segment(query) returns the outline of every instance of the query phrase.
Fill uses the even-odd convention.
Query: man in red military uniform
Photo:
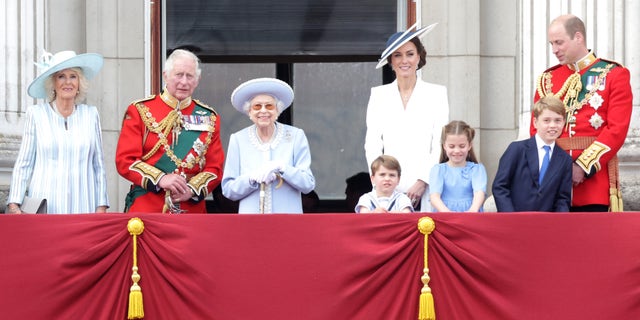
[[[617,63],[596,57],[587,47],[584,23],[574,15],[564,15],[553,20],[548,29],[548,39],[560,64],[546,70],[539,78],[537,82],[534,102],[547,95],[554,95],[563,100],[567,114],[567,124],[557,142],[574,160],[572,177],[573,181],[572,211],[623,211],[618,178],[618,164],[616,154],[623,144],[628,131],[632,109],[632,95],[629,70]],[[535,132],[535,128],[531,125],[530,130],[532,136]]]
[[[190,97],[200,81],[199,59],[191,52],[184,50],[176,50],[167,58],[163,75],[166,86],[161,94],[137,101],[128,106],[123,122],[116,152],[116,166],[119,174],[133,183],[125,201],[125,212],[137,212],[206,213],[204,198],[220,183],[224,156],[219,134],[220,120],[214,109]]]

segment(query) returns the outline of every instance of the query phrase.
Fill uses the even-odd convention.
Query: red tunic
[[[572,148],[568,150],[575,162],[590,176],[582,183],[573,187],[572,206],[581,206],[593,204],[610,205],[610,187],[608,163],[617,153],[624,143],[629,127],[632,110],[632,93],[630,83],[630,73],[627,69],[614,62],[596,58],[591,54],[580,62],[583,62],[591,57],[593,62],[579,69],[579,73],[581,80],[581,90],[578,96],[579,103],[573,107],[565,102],[569,121],[559,138],[578,137],[587,137],[595,139],[587,148]],[[569,77],[576,72],[565,65],[557,65],[544,72],[538,81],[534,103],[539,100],[541,94],[558,94]],[[536,131],[533,125],[533,114],[529,133],[533,136]],[[558,97],[564,100],[566,92]]]
[[[166,93],[135,102],[128,106],[123,122],[116,152],[116,166],[119,174],[133,183],[131,191],[128,196],[128,212],[162,212],[165,201],[165,191],[160,189],[157,185],[161,177],[166,173],[181,173],[186,177],[189,186],[198,198],[180,203],[180,209],[190,213],[206,213],[204,198],[221,182],[224,156],[219,134],[220,120],[213,109],[195,100],[185,101],[180,108],[182,118],[174,111],[178,101]],[[172,130],[157,130],[167,123],[171,123],[169,127],[176,127],[170,119],[183,119],[179,135],[174,134]],[[179,157],[174,154],[180,144],[187,153],[184,157]],[[185,123],[197,124],[197,130],[186,130]],[[166,136],[166,142],[161,141],[161,136]],[[178,137],[176,146],[173,142],[174,137]],[[209,122],[209,126],[205,123],[203,127],[202,122]],[[193,139],[186,139],[190,134]]]

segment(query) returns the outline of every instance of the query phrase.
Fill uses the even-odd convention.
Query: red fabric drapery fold
[[[351,214],[278,215],[138,215],[146,227],[138,239],[138,263],[146,319],[416,319],[422,282],[423,236],[417,229],[417,222],[424,214],[357,215]],[[479,214],[430,214],[437,227],[429,237],[429,266],[437,319],[640,319],[640,216],[636,213],[505,213]],[[93,214],[89,215],[0,215],[0,319],[126,319],[132,260],[132,242],[126,227],[131,214]]]

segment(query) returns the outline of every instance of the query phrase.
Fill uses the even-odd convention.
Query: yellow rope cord
[[[143,299],[142,295],[141,288],[138,284],[140,277],[138,273],[137,258],[137,238],[144,230],[144,225],[141,219],[137,217],[130,219],[127,225],[127,229],[132,236],[133,244],[133,263],[131,279],[132,279],[133,283],[130,289],[129,298],[128,319],[143,319],[144,317]]]
[[[423,217],[419,219],[418,228],[423,235],[424,233],[424,266],[423,273],[421,280],[423,283],[423,287],[421,290],[419,306],[419,311],[418,320],[435,320],[435,312],[433,296],[431,290],[428,284],[430,280],[428,265],[428,236],[435,228],[435,223],[431,217]]]

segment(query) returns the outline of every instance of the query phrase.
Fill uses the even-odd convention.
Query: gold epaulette
[[[152,100],[157,96],[155,95],[151,95],[144,98],[137,100],[134,101],[130,104],[134,105],[138,103],[144,102],[147,101]]]
[[[554,95],[552,91],[551,75],[551,71],[556,70],[563,65],[558,64],[547,69],[542,73],[538,77],[536,81],[536,90],[540,98],[541,98],[547,95]],[[562,99],[561,95],[556,95],[558,98]],[[561,94],[564,95],[564,92]]]
[[[217,112],[211,107],[206,104],[205,104],[199,100],[195,99],[193,99],[194,102],[199,105],[206,109],[211,111],[215,115],[217,116]]]

